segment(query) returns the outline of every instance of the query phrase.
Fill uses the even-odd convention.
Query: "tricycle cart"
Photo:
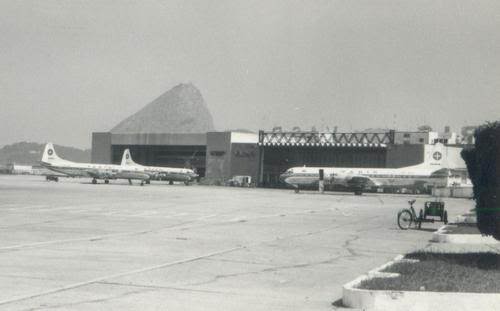
[[[401,229],[405,230],[410,228],[413,222],[417,228],[420,229],[423,222],[429,222],[433,223],[436,221],[444,222],[446,225],[448,222],[448,217],[447,212],[444,207],[444,202],[434,201],[428,201],[424,203],[424,210],[420,209],[417,217],[417,215],[413,206],[416,200],[408,201],[410,208],[406,208],[399,211],[397,219],[398,225]]]

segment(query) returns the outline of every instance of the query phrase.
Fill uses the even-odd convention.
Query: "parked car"
[[[226,181],[226,186],[241,187],[250,187],[250,186],[252,182],[252,177],[250,176],[241,175],[237,175]]]

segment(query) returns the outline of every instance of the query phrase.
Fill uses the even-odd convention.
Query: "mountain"
[[[19,142],[14,144],[3,146],[5,147],[0,148],[0,164],[4,164],[13,163],[25,165],[37,165],[41,158],[45,144],[42,144],[30,142]],[[58,155],[65,159],[78,162],[90,162],[91,154],[91,150],[89,149],[83,150],[71,147],[55,145],[55,149]]]
[[[113,133],[204,133],[214,130],[213,118],[199,90],[192,84],[180,84],[174,87],[157,98],[136,113],[130,116],[121,122],[110,131]]]

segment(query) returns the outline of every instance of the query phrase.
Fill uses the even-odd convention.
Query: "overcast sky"
[[[191,82],[200,89],[211,111],[218,131],[230,128],[269,129],[279,124],[290,129],[294,124],[308,130],[313,124],[320,130],[335,126],[345,131],[375,127],[413,129],[424,123],[440,129],[446,124],[458,131],[462,125],[471,125],[500,118],[500,1],[429,0],[359,1],[352,0],[256,1],[249,0],[185,1],[4,1],[0,3],[0,146],[22,140],[90,147],[92,131],[106,131],[178,83]]]

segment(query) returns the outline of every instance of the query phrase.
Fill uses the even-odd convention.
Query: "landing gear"
[[[174,183],[171,179],[169,182],[169,185],[173,185]]]
[[[104,183],[107,184],[109,184],[109,180],[107,179],[105,179]]]
[[[92,179],[92,184],[97,184],[97,179],[95,178]]]

